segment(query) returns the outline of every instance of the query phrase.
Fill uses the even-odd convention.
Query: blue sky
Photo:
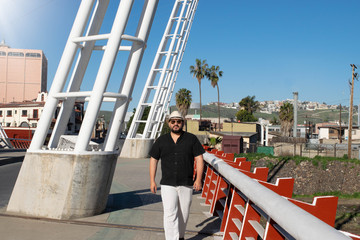
[[[351,78],[350,64],[360,64],[360,51],[357,9],[360,9],[360,0],[303,0],[299,1],[289,0],[200,0],[174,92],[185,87],[192,92],[194,103],[199,101],[198,82],[189,74],[189,66],[194,64],[196,58],[206,59],[209,65],[218,65],[224,73],[219,83],[222,102],[239,102],[243,97],[255,95],[257,100],[284,100],[293,97],[292,92],[299,91],[299,100],[325,102],[329,104],[349,104],[349,87],[348,82]],[[43,50],[48,59],[48,88],[50,88],[58,64],[79,5],[81,0],[0,0],[0,40],[4,39],[10,47],[19,48],[39,49]],[[149,71],[173,5],[172,0],[160,0],[151,33],[135,87],[129,111],[136,106]],[[208,80],[204,79],[202,83],[202,100],[203,104],[217,100],[216,89],[212,88]],[[121,76],[118,71],[126,60],[119,55],[112,77],[115,81],[110,81],[109,88],[118,89]],[[112,0],[102,33],[109,32],[118,1]],[[143,0],[135,0],[133,16],[137,17],[141,10]],[[354,104],[360,104],[359,82],[355,83]],[[126,33],[131,34],[137,24],[131,22]],[[97,73],[90,71],[85,77],[90,79]],[[91,83],[82,89],[91,90]],[[105,110],[111,110],[110,106],[104,105]]]

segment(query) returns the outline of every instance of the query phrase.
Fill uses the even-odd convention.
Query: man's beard
[[[180,129],[175,130],[174,127],[171,129],[171,132],[175,133],[178,134],[176,133],[181,133],[183,128],[181,127],[178,128]]]

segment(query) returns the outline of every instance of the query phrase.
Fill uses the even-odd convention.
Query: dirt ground
[[[360,235],[360,199],[339,199],[339,201],[337,211],[337,216],[335,224],[335,228],[344,231],[359,235]]]

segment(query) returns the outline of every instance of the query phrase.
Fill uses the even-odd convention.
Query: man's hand
[[[156,194],[157,188],[157,186],[155,182],[151,182],[150,185],[150,189],[152,193]]]
[[[193,185],[194,190],[196,191],[200,191],[202,188],[202,184],[201,179],[198,180],[197,178]]]
[[[202,188],[202,179],[204,164],[203,160],[203,156],[202,154],[196,157],[195,156],[196,166],[196,178],[193,187],[195,191],[200,191]]]
[[[156,158],[151,157],[150,160],[149,168],[150,182],[150,188],[151,192],[155,194],[157,190],[157,186],[155,180],[156,172],[157,168],[158,160],[154,159]]]

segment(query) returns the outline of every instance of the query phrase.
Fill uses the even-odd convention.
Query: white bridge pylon
[[[67,42],[55,76],[40,120],[30,146],[29,151],[41,150],[47,136],[56,108],[61,100],[62,105],[47,148],[56,148],[60,138],[64,133],[76,99],[89,99],[88,105],[73,152],[85,152],[89,144],[92,132],[95,125],[97,116],[104,98],[115,98],[116,100],[111,123],[110,124],[107,138],[102,150],[109,151],[114,151],[121,124],[124,120],[125,115],[135,82],[157,6],[159,0],[145,0],[144,5],[135,36],[126,35],[125,31],[134,0],[121,0],[110,32],[106,34],[99,34],[100,29],[110,0],[82,0]],[[119,51],[130,51],[127,63],[118,92],[105,92]],[[92,91],[79,91],[91,56],[94,50],[105,50],[96,76]],[[132,42],[132,46],[122,46],[122,39]],[[100,46],[95,45],[96,41],[107,40],[106,45]],[[67,89],[63,91],[72,67],[73,71],[69,80]],[[77,55],[77,61],[73,63]]]
[[[23,162],[6,211],[40,217],[59,219],[68,219],[85,217],[100,214],[105,209],[119,153],[116,148],[116,142],[130,99],[157,6],[159,0],[145,0],[135,36],[129,36],[124,33],[135,0],[121,0],[110,32],[106,34],[99,34],[102,23],[110,0],[82,0],[50,90],[45,106],[29,149]],[[105,98],[115,98],[116,100],[108,135],[101,151],[89,151],[90,138],[102,103]],[[58,149],[59,141],[65,132],[71,111],[73,111],[75,100],[89,98],[89,100],[83,122],[76,140],[70,140],[75,142],[73,151]],[[130,51],[118,92],[106,92],[107,87],[116,58],[122,50]],[[83,79],[91,56],[94,50],[104,50],[101,62],[91,91],[86,92],[80,91]],[[61,108],[47,147],[43,149],[56,109],[61,102]],[[95,46],[97,40],[107,41],[105,46]],[[122,39],[132,42],[131,46],[122,46]],[[68,87],[64,92],[66,83]]]
[[[154,139],[160,135],[165,118],[168,112],[169,105],[172,95],[183,56],[198,3],[198,0],[176,0],[173,9],[156,55],[135,113],[126,139]],[[151,106],[147,120],[142,120],[142,118],[145,108]],[[141,134],[137,135],[138,128],[141,123],[145,124],[144,130]]]

